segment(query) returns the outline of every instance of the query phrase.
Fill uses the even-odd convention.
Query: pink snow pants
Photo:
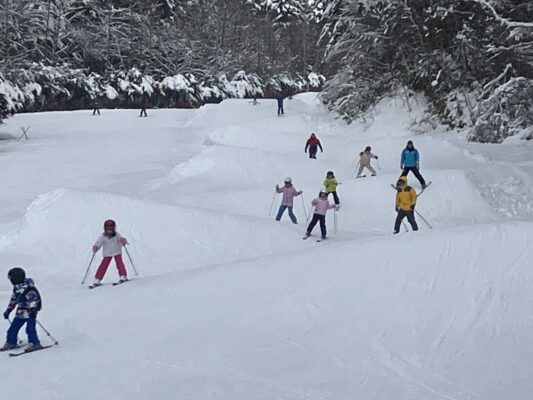
[[[103,279],[113,257],[109,256],[103,258],[101,263],[98,268],[95,278],[99,280]],[[122,255],[118,255],[114,256],[119,275],[120,276],[127,276],[126,268],[122,259]]]

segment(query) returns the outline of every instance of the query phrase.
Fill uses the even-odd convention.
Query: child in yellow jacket
[[[414,232],[417,231],[418,227],[415,218],[414,211],[417,199],[416,191],[411,187],[407,185],[407,178],[403,176],[398,179],[396,186],[397,192],[395,210],[397,211],[397,215],[394,228],[394,234],[399,233],[401,223],[406,216]]]
[[[339,198],[336,191],[339,184],[336,179],[333,171],[328,171],[325,179],[323,183],[328,197],[329,197],[330,192],[333,196],[335,205],[339,205],[340,203]]]

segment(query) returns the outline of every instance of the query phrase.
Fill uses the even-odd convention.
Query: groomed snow
[[[13,399],[31,392],[38,400],[270,399],[487,400],[528,400],[533,398],[533,274],[530,263],[533,258],[533,143],[513,140],[501,145],[468,144],[463,135],[440,131],[414,136],[411,121],[422,116],[423,104],[411,103],[411,113],[401,99],[384,99],[369,123],[346,126],[329,115],[311,93],[286,101],[286,116],[277,118],[275,100],[261,100],[257,107],[244,100],[231,100],[193,110],[149,110],[149,118],[137,118],[136,110],[104,110],[99,118],[86,111],[16,115],[0,128],[2,138],[18,138],[20,126],[29,127],[29,141],[0,140],[0,272],[4,277],[11,266],[22,265],[35,280],[45,299],[39,319],[60,342],[60,347],[14,359],[0,353],[2,398]],[[337,212],[339,232],[333,233],[333,213],[328,214],[329,242],[301,241],[306,226],[302,199],[294,199],[299,225],[291,224],[287,215],[277,223],[269,213],[275,184],[291,175],[307,206],[318,193],[327,170],[334,170],[340,182],[341,210]],[[109,285],[90,292],[80,283],[91,256],[90,247],[101,232],[101,224],[109,216],[117,220],[119,232],[130,240],[129,251],[141,276],[136,277],[126,256],[132,282],[115,288]],[[399,175],[399,155],[409,138],[421,152],[423,175],[434,183],[420,198],[416,209],[434,226],[431,230],[419,219],[420,231],[392,235],[395,193],[390,186]],[[377,176],[354,180],[357,154],[370,144],[381,161]],[[316,131],[326,151],[310,161],[303,152],[306,137]],[[7,279],[0,278],[0,302],[7,304],[11,288]],[[106,283],[117,279],[113,264],[106,275]],[[101,258],[98,253],[89,280]],[[50,341],[41,330],[43,344]],[[418,191],[418,181],[409,179]]]

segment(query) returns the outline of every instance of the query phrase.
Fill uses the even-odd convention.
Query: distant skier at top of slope
[[[291,177],[287,177],[284,181],[284,186],[280,188],[277,184],[275,188],[277,193],[283,193],[282,201],[275,220],[280,221],[286,209],[288,209],[288,213],[291,220],[294,224],[297,224],[297,219],[293,212],[293,204],[294,198],[302,194],[302,191],[297,191],[295,187],[293,186]]]
[[[334,202],[337,206],[341,203],[340,202],[337,192],[337,187],[341,184],[337,181],[333,171],[328,171],[323,183],[327,194],[328,199],[330,194],[334,195],[333,196]]]
[[[359,153],[360,160],[359,161],[359,167],[357,173],[356,178],[360,178],[364,168],[366,168],[370,170],[372,176],[376,176],[376,171],[371,165],[371,159],[378,159],[378,156],[373,154],[371,151],[371,147],[367,146],[364,151]]]
[[[320,222],[321,235],[322,239],[326,239],[327,232],[326,225],[326,214],[328,209],[334,209],[339,207],[333,204],[331,206],[327,198],[328,196],[326,191],[323,189],[319,192],[319,196],[312,201],[312,205],[315,207],[313,216],[311,221],[307,228],[306,233],[306,238],[310,236],[316,224]]]
[[[122,247],[128,244],[127,239],[121,236],[116,230],[116,224],[114,220],[109,219],[104,222],[104,231],[93,246],[92,250],[95,254],[101,247],[103,252],[103,259],[97,270],[94,283],[91,287],[101,286],[101,282],[104,277],[108,267],[114,257],[121,282],[127,281],[127,272],[122,257]]]
[[[323,153],[323,149],[320,140],[317,138],[315,133],[312,133],[311,135],[306,142],[305,150],[303,150],[307,153],[308,148],[309,150],[309,158],[314,159],[316,159],[316,155],[318,150],[318,146]]]
[[[3,315],[4,319],[8,319],[11,312],[16,308],[16,314],[7,332],[6,342],[0,350],[4,351],[13,349],[17,347],[17,339],[19,330],[26,324],[26,332],[28,336],[29,345],[25,351],[32,351],[42,349],[37,333],[36,326],[37,313],[41,310],[42,303],[40,294],[32,279],[26,277],[25,271],[19,267],[14,267],[8,273],[8,277],[13,286],[13,290],[8,307]]]
[[[407,142],[406,148],[402,151],[401,156],[401,163],[400,167],[403,170],[401,176],[407,176],[410,171],[412,171],[419,181],[424,190],[426,186],[426,183],[419,171],[420,163],[420,156],[418,150],[414,147],[412,139]]]
[[[396,186],[397,190],[395,208],[397,215],[394,227],[394,234],[399,233],[401,223],[406,216],[414,232],[418,230],[418,226],[416,222],[414,212],[417,199],[417,195],[415,189],[407,185],[407,178],[403,176],[398,179]]]
[[[277,111],[277,115],[279,116],[284,115],[284,96],[282,96],[281,94],[276,97],[278,110]]]
[[[141,110],[139,116],[140,117],[147,117],[147,110],[149,107],[148,97],[146,93],[143,93],[141,100]]]

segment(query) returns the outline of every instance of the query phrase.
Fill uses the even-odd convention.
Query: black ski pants
[[[334,199],[334,203],[337,205],[341,204],[340,203],[339,198],[336,191],[332,191],[334,192],[328,192],[328,197],[329,199],[329,194],[332,194]]]
[[[320,222],[320,226],[321,232],[322,237],[326,237],[327,232],[326,229],[326,216],[320,214],[314,213],[311,221],[307,229],[307,233],[310,234],[314,228],[317,223]]]
[[[311,158],[316,159],[316,155],[318,150],[318,145],[310,145],[309,148],[309,158]]]
[[[427,184],[426,183],[424,179],[420,173],[418,168],[416,167],[405,167],[401,175],[402,176],[407,176],[410,171],[414,172],[413,173],[419,181],[420,183],[423,187]]]
[[[400,230],[400,226],[404,218],[407,217],[408,220],[414,232],[418,230],[418,226],[415,219],[414,210],[412,211],[407,211],[400,209],[399,209],[395,223],[394,230],[395,233],[398,233]]]
[[[280,105],[282,106],[278,105],[278,115],[283,115],[284,113],[284,109],[282,105]]]
[[[91,115],[100,115],[100,111],[99,108],[95,107],[93,111],[93,114]]]
[[[147,107],[143,106],[140,112],[140,115],[138,116],[143,117],[147,117],[147,113],[146,108]]]

